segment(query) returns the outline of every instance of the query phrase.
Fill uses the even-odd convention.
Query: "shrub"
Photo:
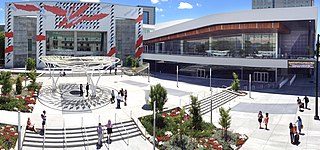
[[[31,70],[28,74],[28,76],[31,80],[31,84],[34,84],[36,80],[36,75],[37,77],[36,72],[36,70]]]
[[[126,57],[126,66],[128,67],[132,67],[133,61],[132,55],[131,57],[130,55]]]
[[[233,77],[234,79],[231,85],[231,89],[234,91],[236,91],[236,92],[240,90],[240,83],[238,77],[238,76],[234,71],[233,73]]]
[[[133,58],[132,67],[139,67],[139,60],[140,59],[136,58],[134,60]]]
[[[161,112],[163,111],[163,107],[164,105],[167,101],[167,93],[166,89],[159,84],[158,84],[154,86],[149,87],[151,88],[150,91],[149,96],[151,100],[150,105],[153,110],[154,105],[153,107],[153,104],[155,100],[156,102],[156,110],[157,112]]]
[[[220,108],[219,109],[220,116],[219,121],[219,123],[222,127],[225,132],[224,133],[224,138],[226,142],[227,140],[227,131],[229,127],[230,129],[231,121],[231,117],[229,113],[230,112],[230,108],[227,110],[226,110],[222,107]]]
[[[19,75],[16,80],[16,94],[21,94],[22,92],[22,77]]]
[[[26,69],[29,70],[35,70],[36,68],[36,63],[35,59],[32,58],[28,58],[26,64]]]
[[[3,95],[7,95],[11,93],[10,92],[12,91],[12,85],[11,76],[11,72],[6,72],[2,71],[1,74],[1,78],[3,85],[1,91]]]
[[[189,137],[185,135],[184,136],[183,134],[181,139],[179,135],[173,135],[170,140],[171,141],[165,142],[165,145],[166,149],[183,150],[192,150],[196,148],[196,144],[195,141],[194,141]]]

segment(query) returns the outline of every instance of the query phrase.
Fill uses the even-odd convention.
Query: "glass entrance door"
[[[204,78],[205,78],[205,69],[197,69],[197,77]]]
[[[254,72],[253,79],[253,81],[258,82],[268,82],[269,78],[269,73],[267,72]]]

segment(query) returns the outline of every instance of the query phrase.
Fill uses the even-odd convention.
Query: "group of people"
[[[33,124],[32,125],[31,120],[32,119],[28,118],[27,123],[26,129],[32,131],[37,132],[35,133],[40,133],[40,129],[42,131],[44,131],[44,128],[46,124],[46,112],[45,109],[41,115],[42,123],[42,127],[41,129],[35,128],[35,124]]]
[[[97,128],[98,140],[98,145],[101,146],[102,146],[102,142],[104,133],[103,131],[104,131],[103,127],[101,123],[99,123]],[[107,140],[109,144],[111,140],[112,139],[110,139],[112,131],[112,125],[111,120],[108,120],[108,122],[105,126],[107,129]]]
[[[122,87],[120,91],[119,89],[118,95],[116,97],[115,94],[114,90],[111,91],[111,102],[114,103],[116,98],[117,102],[117,107],[115,108],[120,109],[121,109],[120,104],[122,102],[124,102],[124,106],[127,106],[127,92],[126,88],[124,91],[123,89]]]
[[[83,86],[84,85],[80,84],[80,97],[82,97],[84,92],[83,90]],[[89,85],[87,82],[86,87],[86,97],[88,97],[89,93]]]
[[[300,109],[306,108],[304,109],[308,109],[308,106],[309,100],[307,96],[306,96],[302,99],[304,100],[304,104],[298,96],[297,103],[298,106],[300,112],[302,110]]]
[[[294,123],[290,122],[289,125],[290,135],[291,143],[297,145],[299,144],[299,135],[303,134],[302,133],[301,131],[303,128],[302,120],[300,116],[298,116],[297,119],[298,120]]]
[[[266,127],[268,126],[269,116],[267,112],[265,115],[265,117],[263,117],[262,111],[259,111],[258,116],[258,121],[260,126],[259,129],[261,129],[270,130]],[[262,120],[265,125],[265,128],[264,128],[261,126]]]

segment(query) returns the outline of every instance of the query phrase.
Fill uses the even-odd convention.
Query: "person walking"
[[[125,100],[124,105],[125,106],[127,106],[127,90],[125,88],[124,95],[124,102]]]
[[[121,88],[120,93],[122,97],[124,96],[124,92],[123,88]]]
[[[83,96],[83,86],[84,85],[80,84],[80,97]]]
[[[88,97],[89,93],[89,84],[87,82],[86,89],[86,97]]]
[[[269,119],[268,114],[267,112],[266,115],[264,119],[265,127],[266,130],[268,130],[267,126],[268,124]]]
[[[115,101],[115,97],[114,90],[112,90],[111,93],[111,103],[113,104]]]
[[[300,133],[301,135],[301,130],[303,127],[302,120],[299,115],[298,118],[296,122],[298,126],[299,135]]]
[[[308,109],[307,104],[308,106],[309,100],[307,96],[306,95],[304,98],[305,105],[305,109]]]
[[[294,123],[293,125],[293,129],[294,137],[293,144],[298,145],[299,143],[299,134],[297,132],[297,127]]]
[[[44,110],[42,115],[41,113],[42,123],[42,130],[44,130],[44,126],[46,125],[46,111]]]
[[[290,121],[289,125],[290,135],[291,144],[295,143],[294,142],[294,129],[292,128],[294,128],[292,123]]]
[[[101,146],[102,146],[103,130],[101,124],[102,123],[99,123],[97,128],[98,140],[98,145]]]
[[[298,106],[300,112],[301,111],[301,107],[302,103],[300,98],[298,96],[297,103]]]
[[[259,111],[258,118],[259,125],[260,127],[258,128],[263,129],[261,126],[262,120],[263,118],[262,111]]]
[[[108,122],[106,126],[107,128],[107,134],[108,138],[107,136],[108,140],[108,142],[109,144],[111,140],[110,136],[111,138],[112,129],[112,125],[111,120],[108,120]]]
[[[119,91],[118,94],[116,98],[117,100],[117,107],[115,108],[120,109],[121,109],[120,106],[120,102],[122,101],[122,97]]]

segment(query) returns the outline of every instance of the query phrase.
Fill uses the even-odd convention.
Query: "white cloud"
[[[196,3],[197,8],[198,7],[201,7],[202,5],[198,3]]]
[[[167,2],[169,0],[160,0],[163,2]]]
[[[0,12],[4,11],[4,9],[2,8],[0,8]]]
[[[99,0],[79,0],[82,2],[96,2],[97,3],[101,1]]]
[[[166,15],[162,14],[161,17],[164,17]]]
[[[180,2],[178,9],[191,9],[194,7],[192,5],[186,2]]]
[[[156,7],[156,12],[162,12],[164,10],[161,8]]]
[[[151,0],[151,3],[154,4],[159,3],[159,0]]]

